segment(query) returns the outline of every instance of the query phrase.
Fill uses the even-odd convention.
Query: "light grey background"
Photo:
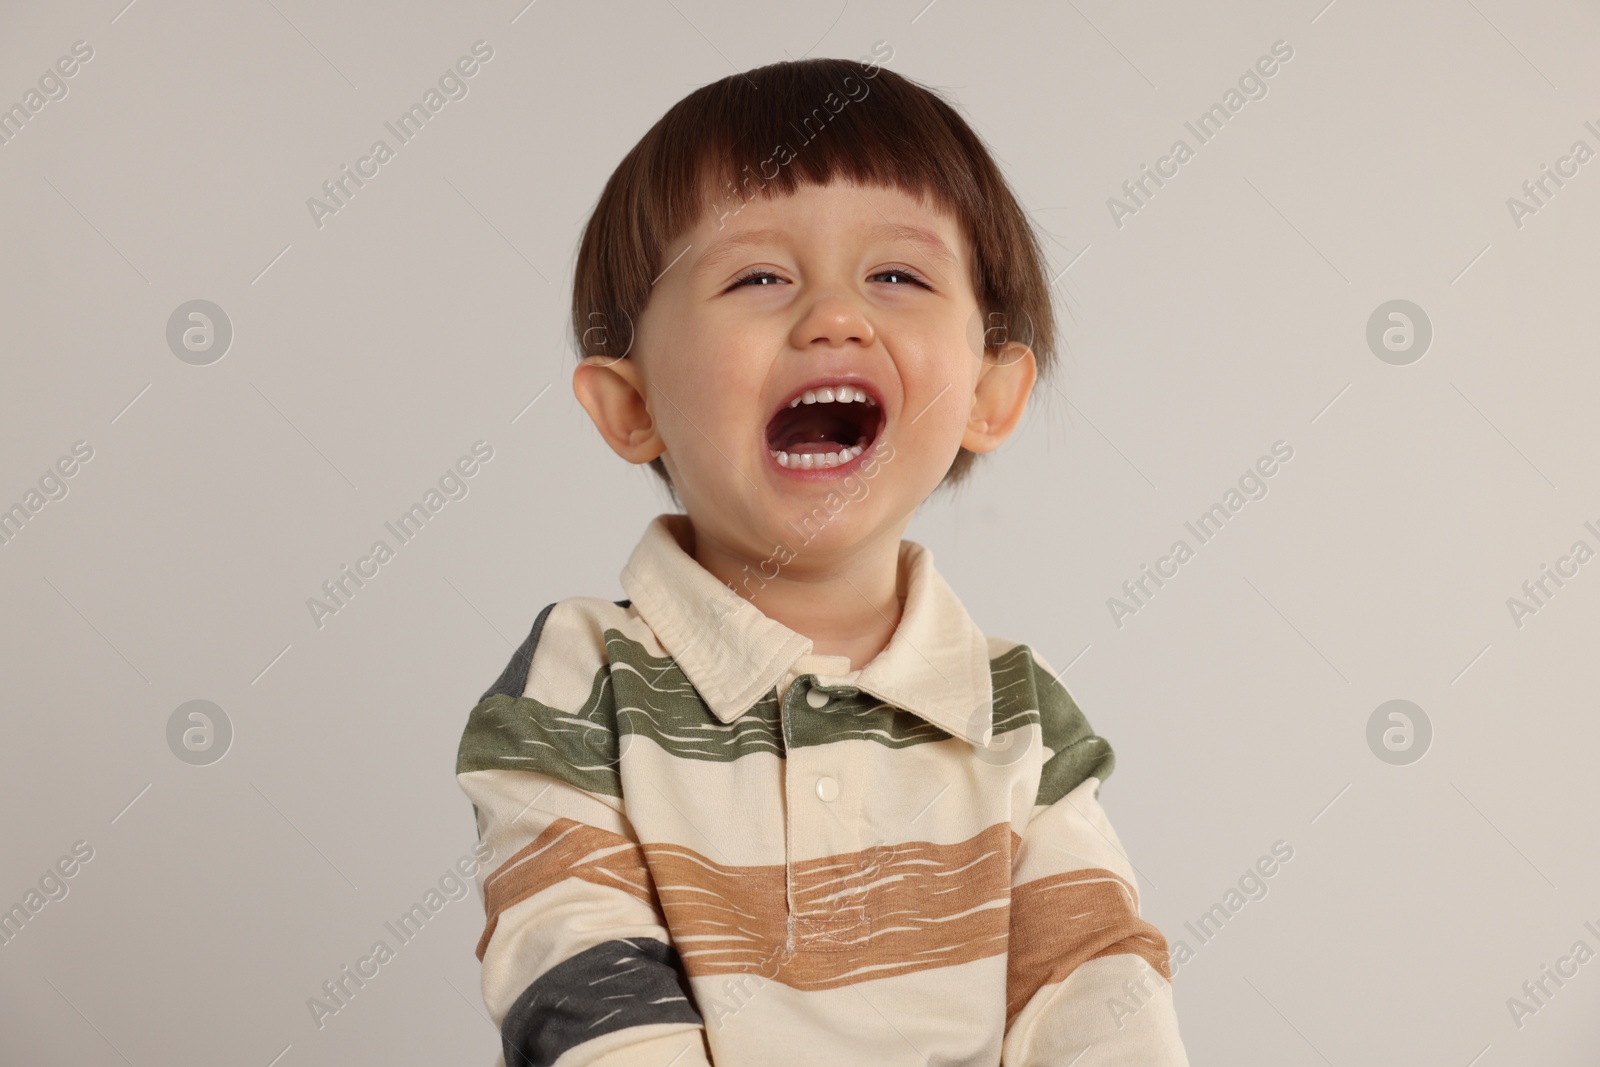
[[[1590,961],[1519,1027],[1506,1001],[1581,940],[1600,951],[1595,835],[1598,560],[1516,626],[1506,601],[1600,523],[1594,319],[1600,160],[1590,161],[1519,228],[1506,201],[1600,125],[1596,6],[1489,1],[1114,4],[843,3],[784,8],[694,0],[597,4],[114,1],[8,7],[0,34],[0,104],[10,106],[81,39],[95,54],[0,152],[1,506],[11,507],[80,439],[95,455],[0,553],[5,714],[0,903],[9,908],[80,839],[95,855],[0,954],[0,1059],[23,1064],[491,1063],[497,1046],[477,989],[481,902],[454,900],[320,1030],[306,1005],[476,842],[452,763],[467,713],[547,602],[578,594],[621,598],[618,570],[665,495],[605,447],[571,394],[566,302],[577,232],[617,160],[674,99],[730,72],[805,53],[855,58],[888,41],[892,69],[950,93],[994,150],[1047,239],[1068,357],[1016,436],[958,497],[931,501],[911,525],[984,628],[1039,648],[1120,757],[1101,796],[1137,868],[1147,917],[1196,952],[1174,981],[1182,1031],[1195,1064],[1592,1064],[1600,1044],[1600,961]],[[480,439],[495,450],[468,487],[321,629],[305,605]],[[315,225],[305,204],[481,38],[494,57],[338,214]],[[1139,613],[1117,627],[1106,603],[1280,439],[1294,457]],[[1106,202],[1159,155],[1279,39],[1295,57],[1120,229]],[[235,329],[226,357],[203,368],[178,360],[165,342],[168,316],[194,298],[216,302]],[[191,767],[167,748],[168,717],[194,698],[222,706],[235,734],[221,762]],[[1367,348],[1367,318],[1392,298],[1422,306],[1435,334],[1422,360],[1395,367]],[[1394,767],[1368,749],[1368,717],[1391,698],[1419,704],[1435,731],[1424,759]],[[1185,930],[1281,839],[1295,854],[1207,945]]]

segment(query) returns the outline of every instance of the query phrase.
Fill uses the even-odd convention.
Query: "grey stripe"
[[[610,940],[562,961],[535,980],[509,1009],[501,1029],[506,1067],[548,1067],[567,1051],[588,1040],[629,1027],[674,1022],[702,1025],[702,1018],[694,1006],[677,949],[655,938]]]
[[[546,619],[556,604],[552,602],[540,611],[527,637],[515,652],[511,660],[494,684],[479,698],[480,702],[492,695],[500,694],[516,698],[521,697],[525,691],[532,660]]]

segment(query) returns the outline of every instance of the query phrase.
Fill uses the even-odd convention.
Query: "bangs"
[[[670,110],[640,148],[647,148],[648,162],[663,179],[648,213],[661,224],[653,236],[663,246],[710,215],[720,221],[734,215],[746,201],[789,196],[805,185],[825,185],[837,180],[901,190],[963,221],[981,213],[979,186],[971,166],[971,153],[930,94],[882,71],[845,60],[825,59],[769,65],[701,89]]]

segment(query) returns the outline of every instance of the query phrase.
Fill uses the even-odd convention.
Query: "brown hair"
[[[926,87],[866,60],[814,58],[772,64],[723,78],[691,93],[668,110],[625,156],[608,179],[581,237],[574,273],[572,325],[580,359],[592,355],[626,355],[654,282],[666,266],[667,244],[713,212],[733,212],[746,198],[788,196],[803,184],[826,184],[836,179],[894,188],[929,199],[959,220],[973,256],[971,283],[981,312],[987,356],[1010,338],[1033,349],[1041,382],[1054,365],[1054,319],[1043,251],[1027,218],[980,138],[946,101]],[[939,486],[962,482],[977,454],[962,448]],[[649,463],[677,499],[665,465],[658,456]]]

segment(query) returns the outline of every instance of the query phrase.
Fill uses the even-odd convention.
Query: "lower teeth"
[[[834,453],[805,453],[793,454],[778,450],[772,450],[771,454],[781,465],[791,469],[825,469],[839,466],[850,461],[860,454],[866,448],[866,439],[863,437],[853,446]]]

